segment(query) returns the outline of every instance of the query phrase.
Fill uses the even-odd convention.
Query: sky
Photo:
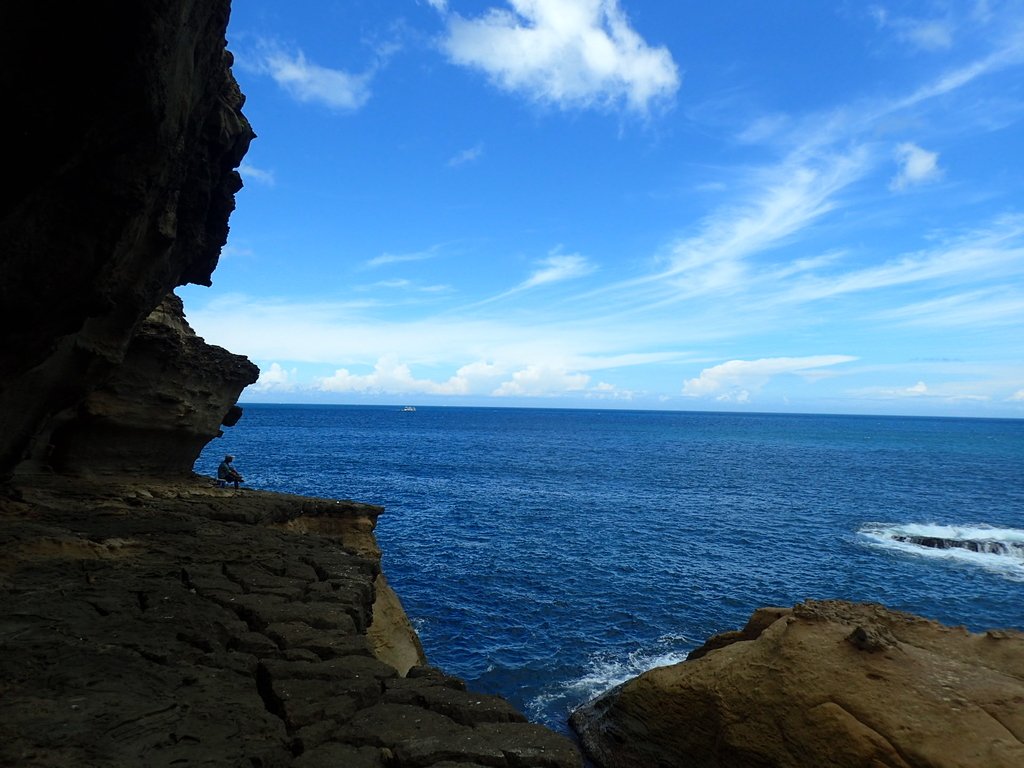
[[[280,2],[235,0],[227,36],[248,117],[258,135],[240,169],[244,182],[212,287],[180,287],[189,322],[207,341],[246,355],[261,368],[260,380],[242,393],[242,402],[371,403],[1024,417],[1024,0],[940,2],[589,0],[373,0]]]

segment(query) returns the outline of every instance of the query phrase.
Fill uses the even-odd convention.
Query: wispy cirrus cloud
[[[947,235],[933,248],[897,256],[875,265],[838,270],[826,275],[808,274],[793,282],[777,296],[784,303],[807,303],[848,294],[869,292],[918,283],[941,281],[953,284],[980,279],[989,280],[1024,275],[1024,215],[1001,216],[986,226],[958,235]]]
[[[961,382],[953,382],[930,385],[920,380],[914,384],[907,386],[881,386],[861,388],[849,391],[860,398],[872,400],[891,400],[924,399],[949,403],[978,402],[985,402],[991,400],[991,396],[967,390],[972,385]]]
[[[951,18],[918,18],[906,16],[894,15],[883,6],[876,5],[869,8],[869,13],[879,28],[892,30],[898,39],[915,49],[930,52],[946,50],[952,47],[954,41],[955,27]]]
[[[538,268],[525,280],[512,290],[526,290],[548,284],[579,278],[594,272],[597,268],[584,257],[578,254],[564,254],[554,253],[538,262]]]
[[[441,245],[435,245],[422,250],[405,253],[393,253],[387,252],[366,261],[363,266],[366,268],[374,268],[393,264],[423,261],[435,258],[440,254]]]
[[[566,108],[613,107],[621,104],[636,112],[646,112],[654,102],[672,97],[681,83],[677,66],[667,48],[650,46],[631,26],[617,0],[508,0],[509,9],[495,8],[471,20],[447,11],[446,3],[431,3],[445,14],[447,28],[441,46],[452,62],[484,71],[501,89],[524,94],[535,100]]]
[[[865,176],[874,167],[875,159],[866,146],[856,145],[842,152],[824,152],[814,158],[805,157],[802,151],[791,154],[778,163],[748,173],[746,198],[721,206],[700,221],[695,233],[670,242],[657,261],[662,269],[600,290],[618,295],[621,306],[630,305],[646,310],[653,306],[749,290],[763,276],[779,277],[808,270],[821,263],[822,258],[792,260],[781,266],[768,261],[768,266],[755,267],[750,260],[755,256],[763,262],[771,252],[792,240],[841,205],[840,194]]]
[[[371,284],[357,287],[358,290],[368,290],[381,289],[433,294],[443,293],[452,290],[452,286],[445,284],[424,284],[405,278],[395,278],[387,280],[381,280]]]
[[[483,156],[484,148],[482,142],[461,151],[457,153],[449,159],[447,165],[453,168],[477,161]]]
[[[962,292],[907,304],[878,312],[875,317],[884,322],[911,326],[949,329],[963,327],[978,328],[1024,324],[1024,295],[1009,287],[987,288]]]

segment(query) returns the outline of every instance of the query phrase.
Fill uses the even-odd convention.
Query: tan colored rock
[[[788,611],[757,611],[744,631],[714,638],[684,663],[648,671],[576,711],[571,720],[587,751],[602,768],[677,766],[775,767],[1018,768],[1024,764],[1024,634],[1012,631],[973,633],[879,606],[835,601],[807,601]]]
[[[48,463],[58,471],[75,474],[165,476],[187,477],[203,446],[222,433],[220,427],[241,415],[241,409],[234,405],[244,387],[258,379],[258,368],[246,358],[205,342],[186,322],[181,299],[171,293],[143,323],[129,345],[122,363],[103,385],[88,394],[76,409],[75,416],[52,433]]]
[[[372,651],[375,657],[395,668],[404,677],[412,667],[426,665],[427,661],[422,645],[398,597],[382,572],[377,577],[374,584],[375,594],[372,623],[367,630],[367,636]]]

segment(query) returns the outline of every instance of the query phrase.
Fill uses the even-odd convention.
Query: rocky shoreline
[[[500,698],[466,691],[464,683],[426,665],[417,638],[382,574],[373,529],[380,507],[350,502],[216,488],[208,477],[176,481],[125,479],[100,481],[43,477],[6,486],[0,499],[0,547],[0,652],[4,667],[4,691],[0,701],[0,764],[49,766],[182,765],[409,767],[446,766],[580,766],[579,753],[569,740],[533,723]]]
[[[701,766],[818,768],[829,765],[839,768],[1012,768],[1024,765],[1024,633],[997,629],[978,634],[872,604],[860,604],[834,600],[808,600],[792,608],[758,608],[742,630],[715,635],[680,664],[650,670],[593,700],[573,713],[572,724],[588,753],[602,768],[647,768],[651,766]]]
[[[252,139],[225,39],[229,0],[165,0],[150,3],[0,4],[0,68],[17,159],[8,166],[0,209],[0,588],[0,764],[43,766],[344,766],[348,768],[568,768],[582,763],[571,741],[533,723],[501,699],[468,691],[462,682],[426,665],[418,640],[382,573],[373,529],[381,508],[353,502],[224,489],[191,472],[198,454],[241,416],[236,399],[258,370],[244,357],[207,344],[189,329],[175,286],[211,284],[241,180],[237,169]],[[759,613],[744,631],[711,640],[701,658],[638,678],[590,704],[574,720],[590,751],[606,766],[1020,766],[1024,761],[1024,634],[994,633],[980,637],[869,607],[832,603]]]

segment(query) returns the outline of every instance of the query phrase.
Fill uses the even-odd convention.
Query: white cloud
[[[1012,402],[1024,402],[1024,388],[1022,388],[1006,399]]]
[[[892,321],[907,325],[940,328],[974,327],[979,328],[987,326],[1014,325],[1024,321],[1024,296],[1005,287],[997,289],[984,289],[943,296],[878,312],[876,317],[883,320]]]
[[[346,369],[338,369],[332,376],[318,378],[315,382],[315,388],[325,392],[351,392],[381,394],[427,393],[432,394],[464,394],[468,392],[463,381],[457,376],[446,382],[440,383],[425,379],[415,379],[408,365],[398,361],[397,357],[389,355],[379,358],[372,373],[360,375],[352,373]]]
[[[990,396],[976,393],[984,384],[964,382],[949,382],[931,387],[921,380],[909,387],[870,387],[854,390],[849,393],[857,397],[872,400],[894,400],[917,399],[946,403],[985,402],[991,400]]]
[[[730,391],[722,393],[715,398],[717,402],[733,402],[741,404],[748,404],[751,400],[751,395],[748,389],[735,389]]]
[[[899,144],[895,151],[895,157],[899,168],[897,174],[890,182],[890,188],[894,190],[902,190],[908,187],[940,180],[943,172],[938,165],[938,153],[925,150],[915,144],[907,142]]]
[[[451,290],[451,286],[440,284],[419,284],[411,280],[403,278],[396,278],[394,279],[384,280],[378,281],[370,285],[362,286],[358,286],[356,290],[361,290],[366,291],[376,289],[397,290],[422,293],[432,293],[434,294],[446,292]]]
[[[586,374],[568,371],[563,368],[540,365],[530,365],[525,368],[515,372],[510,380],[503,382],[492,394],[496,396],[547,396],[584,390],[591,378]]]
[[[638,393],[632,390],[619,388],[607,382],[600,382],[585,392],[584,397],[590,400],[619,400],[630,401],[634,399]]]
[[[290,391],[296,388],[297,369],[285,370],[278,362],[273,362],[267,370],[261,370],[258,380],[247,389],[262,393],[273,391]]]
[[[973,281],[981,274],[988,280],[1018,277],[1024,269],[1024,246],[1020,243],[1024,233],[1024,216],[1002,216],[984,228],[956,237],[949,237],[933,250],[907,254],[878,265],[849,271],[824,278],[808,276],[793,284],[777,298],[782,302],[803,303],[841,295],[932,281]]]
[[[617,288],[635,288],[646,285],[653,286],[652,290],[638,293],[633,299],[639,307],[650,307],[655,301],[670,302],[716,293],[731,293],[749,288],[754,280],[747,259],[752,256],[763,254],[782,245],[838,206],[837,195],[867,173],[871,165],[870,156],[864,148],[855,146],[846,153],[827,154],[812,160],[798,151],[779,164],[752,175],[756,185],[745,201],[721,208],[706,218],[694,236],[679,239],[670,245],[664,258],[668,267],[661,272],[620,284]],[[772,274],[772,283],[779,276]]]
[[[371,95],[369,86],[373,73],[354,74],[321,66],[307,60],[303,52],[289,53],[274,45],[270,44],[265,47],[258,69],[272,77],[278,85],[298,101],[319,103],[334,109],[350,111],[358,110],[368,101]]]
[[[695,397],[714,396],[718,399],[731,399],[740,402],[748,402],[751,390],[755,391],[761,388],[773,377],[784,374],[797,374],[811,379],[824,375],[822,368],[852,361],[858,358],[845,355],[821,355],[819,356],[768,358],[755,360],[733,360],[703,370],[699,377],[685,381],[682,391],[684,395]]]
[[[457,167],[478,160],[483,154],[484,147],[482,143],[479,143],[474,146],[461,151],[449,159],[448,164],[449,167]]]
[[[276,183],[274,172],[261,169],[243,161],[238,170],[245,181],[251,181],[271,187]]]
[[[887,28],[892,29],[898,39],[917,49],[927,51],[936,51],[947,50],[952,47],[955,28],[950,19],[922,19],[890,15],[886,8],[879,6],[873,6],[868,10],[880,29]]]
[[[585,257],[577,254],[568,255],[554,254],[538,262],[538,269],[528,278],[515,289],[523,290],[555,282],[559,282],[584,276],[594,271],[595,267],[589,263]]]
[[[364,266],[368,268],[372,268],[390,264],[421,261],[435,258],[438,254],[440,247],[438,244],[422,251],[397,254],[387,252],[366,261]]]
[[[454,63],[484,70],[500,88],[525,94],[539,101],[567,107],[615,106],[623,102],[634,111],[645,112],[654,101],[672,96],[679,87],[679,73],[670,53],[665,47],[650,47],[630,25],[617,0],[508,0],[511,10],[493,8],[479,18],[469,19],[453,14],[447,17],[447,34],[441,45]]]

